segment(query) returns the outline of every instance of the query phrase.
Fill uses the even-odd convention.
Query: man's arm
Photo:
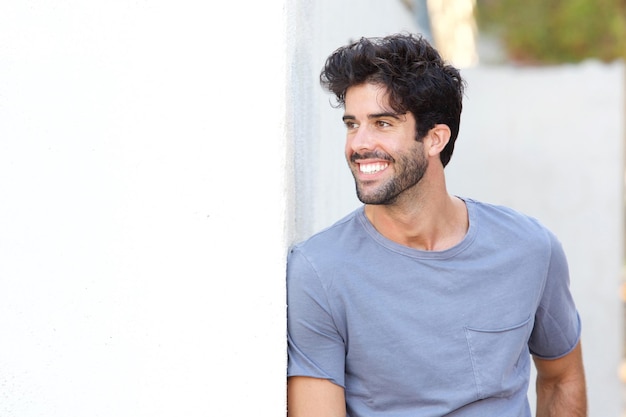
[[[537,394],[537,417],[587,417],[587,408],[586,387],[580,342],[572,352],[563,357],[553,360],[534,358],[537,374],[536,388]]]
[[[343,388],[325,379],[298,376],[288,377],[287,390],[287,401],[288,417],[346,417],[345,395]]]

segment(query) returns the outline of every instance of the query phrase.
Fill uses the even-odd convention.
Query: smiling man
[[[321,75],[322,84],[338,98],[346,128],[345,156],[354,177],[357,195],[364,205],[340,221],[291,249],[288,261],[288,412],[290,417],[421,417],[460,416],[531,417],[527,394],[532,356],[537,370],[537,416],[586,416],[586,392],[580,344],[581,324],[570,290],[567,262],[558,239],[537,221],[514,210],[448,194],[443,170],[451,158],[459,129],[464,83],[457,69],[445,64],[435,49],[420,37],[402,34],[361,40],[336,50],[327,60]]]

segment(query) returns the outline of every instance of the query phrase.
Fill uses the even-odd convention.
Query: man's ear
[[[436,156],[440,154],[448,143],[450,139],[451,135],[451,131],[449,127],[445,124],[437,124],[429,131],[426,138],[428,142],[428,156]]]

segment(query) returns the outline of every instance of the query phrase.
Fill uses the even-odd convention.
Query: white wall
[[[291,177],[285,128],[286,65],[285,0],[232,2],[178,1],[78,1],[8,0],[0,3],[0,366],[0,416],[116,416],[218,416],[281,415],[284,411],[285,340],[284,262],[289,205],[286,188]]]

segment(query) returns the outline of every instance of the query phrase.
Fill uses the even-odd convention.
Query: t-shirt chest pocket
[[[471,359],[476,386],[478,400],[490,397],[504,397],[508,396],[527,383],[529,376],[527,371],[529,367],[528,341],[532,327],[532,320],[529,318],[521,323],[511,326],[495,329],[483,329],[465,326],[465,333]]]

